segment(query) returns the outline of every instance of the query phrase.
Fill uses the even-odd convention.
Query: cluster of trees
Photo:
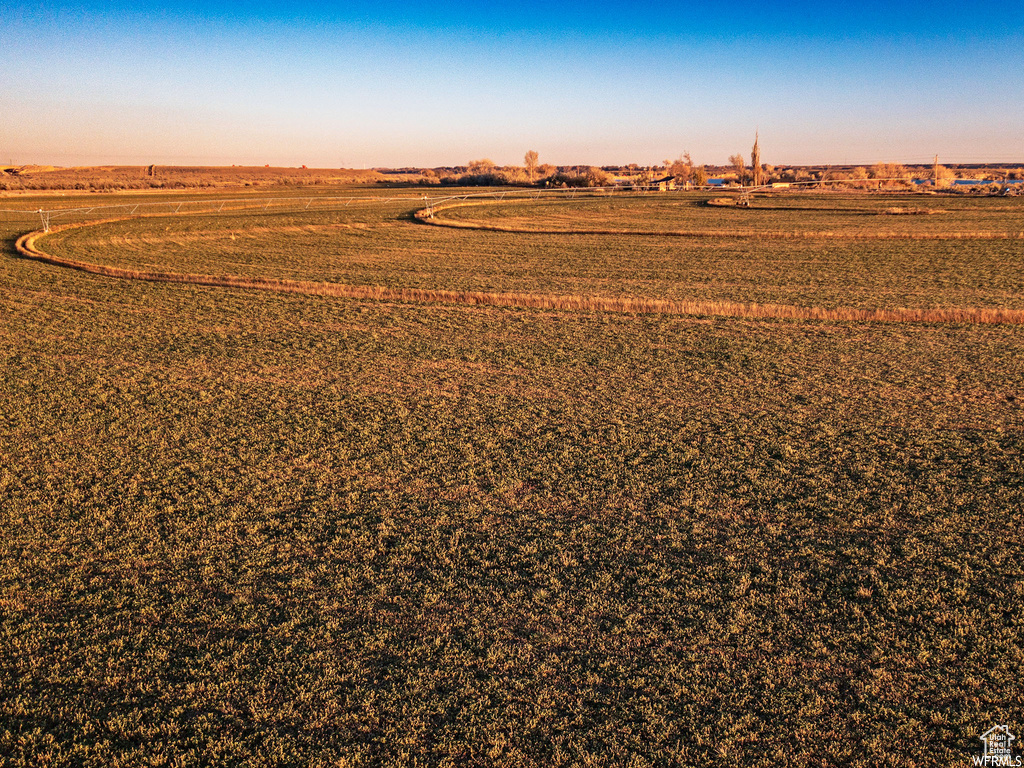
[[[464,186],[479,186],[532,185],[578,187],[604,186],[613,183],[614,177],[601,169],[590,166],[575,166],[561,169],[548,164],[540,164],[538,152],[531,150],[524,155],[524,166],[499,166],[489,159],[472,160],[466,167],[463,173],[440,174],[431,170],[422,171],[421,178],[422,183]]]
[[[544,185],[551,187],[598,187],[609,186],[614,183],[614,176],[599,168],[591,166],[578,166],[571,169],[560,171],[544,179]]]
[[[421,173],[421,183],[466,186],[532,185],[539,178],[550,176],[558,171],[554,166],[538,164],[538,155],[534,150],[526,153],[524,166],[499,166],[487,158],[471,161],[466,167],[464,172],[442,173],[427,169]]]
[[[761,163],[759,144],[759,135],[755,133],[755,141],[752,148],[750,157],[751,161],[750,170],[747,169],[742,153],[737,153],[729,157],[729,164],[735,172],[737,183],[744,184],[749,183],[755,186],[766,184],[775,179],[775,170],[773,166]]]
[[[880,184],[895,185],[901,185],[910,184],[913,175],[902,165],[891,163],[878,163],[869,168],[858,166],[848,170],[835,171],[828,174],[828,180],[850,182],[850,186],[860,187],[875,186]]]
[[[893,163],[877,163],[869,167],[858,166],[848,170],[835,171],[828,174],[828,180],[848,182],[848,186],[859,187],[888,186],[908,186],[912,185],[915,173],[901,164]],[[957,177],[952,170],[936,164],[932,171],[936,184],[940,186],[947,185]]]
[[[696,165],[687,150],[675,161],[664,160],[664,165],[667,172],[682,184],[691,184],[695,186],[705,186],[708,182],[708,174],[704,165]]]
[[[665,160],[662,166],[641,167],[635,164],[622,167],[608,166],[604,169],[591,166],[557,167],[539,162],[539,155],[534,149],[525,153],[523,166],[499,166],[489,159],[472,160],[464,169],[449,169],[445,171],[426,170],[421,173],[420,183],[465,186],[537,185],[551,187],[586,187],[607,186],[615,183],[615,177],[609,170],[625,171],[635,184],[649,183],[670,175],[678,184],[702,187],[708,184],[710,174],[706,166],[696,164],[687,150],[675,160]],[[774,171],[771,165],[761,165],[757,139],[751,155],[753,171],[748,174],[741,154],[730,158],[730,162],[736,168],[737,178],[741,183],[751,180],[758,184],[765,183]]]
[[[531,150],[524,155],[524,166],[499,166],[489,159],[472,160],[466,167],[464,172],[442,173],[427,169],[421,173],[421,183],[464,186],[538,185],[549,187],[587,187],[610,186],[615,182],[615,176],[606,169],[584,165],[580,166],[558,167],[540,163],[538,152]],[[689,152],[684,152],[677,160],[664,160],[663,168],[641,168],[634,163],[625,169],[637,182],[644,183],[669,174],[681,183],[702,186],[707,185],[709,173],[705,167],[694,163]]]
[[[464,169],[452,169],[440,176],[433,171],[423,171],[422,182],[456,185],[498,186],[503,185],[534,185],[568,187],[584,187],[605,186],[614,183],[615,178],[609,171],[623,173],[635,184],[645,184],[670,176],[680,185],[702,187],[708,184],[710,172],[705,166],[696,164],[687,150],[674,160],[664,160],[662,166],[607,166],[603,169],[589,166],[556,167],[540,163],[538,152],[531,150],[525,154],[523,166],[498,166],[489,159],[474,160]],[[727,166],[713,167],[727,181],[734,181],[742,185],[762,186],[775,182],[841,182],[854,187],[911,186],[915,177],[934,177],[938,186],[946,186],[958,176],[954,171],[937,164],[925,171],[919,167],[912,169],[898,163],[877,163],[869,167],[832,169],[827,167],[809,168],[779,168],[761,161],[759,137],[755,132],[755,139],[749,155],[749,166],[742,152],[731,155]],[[1024,178],[1024,169],[999,169],[997,174],[991,169],[985,169],[983,178]]]

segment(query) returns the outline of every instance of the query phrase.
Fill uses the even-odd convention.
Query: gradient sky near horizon
[[[1024,2],[858,2],[846,6],[807,2],[478,2],[355,2],[332,4],[254,0],[246,5],[217,2],[120,2],[37,5],[4,0],[0,7],[0,163],[217,165],[240,164],[324,167],[456,166],[485,156],[501,164],[519,164],[529,148],[550,164],[653,164],[689,151],[699,163],[723,164],[731,153],[748,151],[758,129],[764,161],[777,164],[904,162],[1011,162],[1024,164]]]

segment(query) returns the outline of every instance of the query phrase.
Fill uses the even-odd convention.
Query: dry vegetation
[[[941,209],[921,207],[887,207],[882,213],[886,215],[933,215],[947,212]]]
[[[719,215],[777,217],[779,230],[907,226],[905,240],[775,240],[501,232],[423,226],[411,200],[327,210],[142,218],[63,230],[37,241],[53,257],[113,269],[396,290],[377,300],[114,278],[20,257],[14,243],[34,222],[0,218],[0,500],[0,756],[11,766],[68,765],[381,766],[957,765],[970,759],[982,730],[1017,717],[1016,677],[1024,659],[1024,484],[1024,326],[719,317],[482,305],[404,302],[401,290],[753,303],[870,309],[1024,309],[1020,240],[915,240],[915,227],[1010,232],[1021,213],[1009,199],[952,200],[941,217],[715,209],[682,194],[662,201],[581,201],[534,211],[596,229],[720,229]],[[528,212],[514,204],[444,212],[517,224]],[[807,197],[802,206],[843,207],[834,197]],[[55,197],[22,199],[25,210],[55,205]],[[891,197],[879,209],[915,204]]]
[[[272,186],[359,184],[385,180],[385,176],[371,170],[258,167],[242,166],[218,167],[124,166],[108,166],[73,168],[64,168],[49,166],[5,166],[0,169],[0,191],[29,191],[62,190],[108,192],[131,190],[169,190]]]
[[[15,248],[25,257],[49,264],[114,278],[284,292],[336,297],[411,302],[440,302],[462,304],[543,309],[708,315],[734,317],[888,322],[1024,323],[1024,310],[962,307],[942,309],[866,309],[843,308],[831,309],[809,306],[768,305],[701,301],[676,301],[642,298],[481,292],[348,285],[334,283],[225,275],[210,275],[129,269],[55,257],[39,249],[37,240],[49,233],[37,231],[19,237]],[[54,234],[84,225],[66,225],[52,230]],[[101,220],[90,225],[109,223]]]
[[[255,211],[140,219],[63,231],[43,240],[46,251],[56,257],[134,271],[282,280],[378,288],[482,294],[585,297],[737,305],[774,305],[831,310],[901,310],[1024,309],[1024,278],[1019,267],[1020,239],[1009,237],[1020,224],[1019,204],[1010,199],[951,200],[949,215],[890,217],[876,215],[900,198],[875,201],[876,208],[838,213],[836,196],[799,196],[801,207],[793,210],[792,198],[771,198],[778,210],[723,211],[702,206],[700,198],[670,195],[580,199],[553,203],[522,201],[447,210],[438,215],[474,224],[471,228],[425,227],[414,223],[417,198],[391,198],[386,202],[273,212]],[[760,236],[769,227],[802,235],[775,239]],[[490,223],[530,232],[478,230]],[[858,236],[833,239],[816,237],[823,230]],[[872,235],[899,228],[905,236],[880,239]],[[622,233],[586,234],[578,229],[610,230],[612,222]],[[691,238],[672,235],[681,225],[695,233]],[[718,237],[725,224],[736,232],[731,238]],[[966,231],[967,239],[951,239],[949,233]],[[994,233],[994,239],[977,239],[978,232]],[[863,207],[863,198],[851,198],[846,203]],[[535,231],[542,226],[556,231],[555,236]]]
[[[1024,239],[1024,225],[1012,215],[1022,207],[1014,202],[986,207],[974,205],[969,200],[961,201],[953,211],[915,206],[887,205],[899,196],[878,197],[866,201],[855,196],[847,199],[834,195],[762,196],[738,206],[736,197],[681,201],[671,198],[642,201],[619,194],[605,194],[590,198],[505,201],[472,200],[443,203],[416,213],[426,224],[496,231],[541,234],[630,234],[664,237],[748,237],[782,239],[942,240],[985,239]],[[891,215],[926,215],[954,212],[948,221],[936,221],[924,226],[918,221],[896,229],[884,229],[864,216]],[[701,204],[730,211],[700,211]],[[688,224],[687,228],[674,228],[674,224]],[[615,228],[594,225],[615,224]]]

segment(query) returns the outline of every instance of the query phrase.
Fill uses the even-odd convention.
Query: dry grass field
[[[883,212],[905,199],[896,196],[843,198],[835,195],[768,198],[761,209],[727,210],[706,206],[704,197],[647,197],[465,203],[437,211],[430,224],[460,224],[461,228],[411,226],[418,196],[412,195],[321,210],[251,211],[116,221],[70,230],[45,239],[48,254],[134,272],[211,275],[403,289],[578,298],[572,306],[587,306],[585,300],[653,301],[777,305],[833,311],[849,307],[863,312],[975,308],[1018,311],[1024,308],[1024,275],[1019,267],[1024,235],[1020,202],[1013,199],[949,200],[942,216],[891,216]],[[510,232],[478,228],[506,226]],[[765,231],[794,237],[765,237]],[[826,213],[808,216],[817,207]]]
[[[47,166],[0,166],[0,191],[37,193],[44,190],[86,191],[104,193],[129,190],[148,191],[217,188],[233,188],[278,186],[371,183],[383,180],[384,176],[372,170],[264,167],[260,166],[207,167],[141,166],[95,166],[70,168]]]
[[[51,256],[118,270],[438,292],[377,299],[109,277],[24,258],[14,247],[33,220],[0,215],[0,526],[0,754],[8,765],[620,766],[739,765],[945,766],[967,764],[990,725],[1019,723],[1024,617],[1024,326],[1011,322],[880,322],[469,304],[441,291],[883,310],[1024,310],[1020,202],[998,199],[802,196],[764,198],[744,212],[705,205],[706,197],[682,194],[615,200],[513,201],[436,211],[434,219],[517,231],[429,225],[416,218],[417,198],[315,210],[264,210],[137,218],[57,231],[35,242]],[[28,211],[74,200],[27,196],[16,201]],[[942,208],[935,215],[886,215],[885,208]],[[801,236],[760,238],[760,228]]]

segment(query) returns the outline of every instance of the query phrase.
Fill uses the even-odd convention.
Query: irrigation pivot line
[[[578,195],[591,194],[642,192],[654,190],[653,185],[639,185],[631,188],[613,187],[538,189],[534,188],[472,192],[433,196],[419,194],[381,197],[371,195],[351,196],[317,196],[218,198],[155,201],[42,209],[0,208],[0,213],[29,218],[39,216],[45,228],[52,219],[83,215],[145,215],[147,211],[176,214],[221,212],[225,210],[249,210],[293,207],[303,211],[315,204],[333,204],[347,207],[353,204],[382,205],[404,201],[420,201],[428,208],[444,202],[482,198],[489,198],[498,200],[523,198],[561,197],[574,198]]]
[[[347,207],[353,204],[374,205],[386,205],[395,202],[420,202],[428,212],[445,203],[483,198],[499,201],[531,198],[537,200],[547,197],[572,199],[586,195],[605,196],[613,193],[618,195],[641,194],[659,190],[656,184],[583,188],[521,188],[431,196],[421,194],[380,197],[372,195],[337,196],[250,197],[222,199],[214,197],[203,199],[171,200],[43,209],[22,209],[0,208],[0,214],[29,218],[39,217],[44,231],[48,231],[54,219],[98,215],[115,216],[119,214],[126,216],[144,215],[148,212],[179,215],[251,210],[309,210],[313,205]],[[790,182],[790,186],[811,186],[829,184],[854,184],[859,186],[903,179],[824,179],[810,181]],[[770,190],[770,185],[725,188],[721,191],[759,192]]]
[[[315,203],[346,204],[359,203],[381,205],[401,200],[418,201],[422,196],[391,196],[384,198],[369,196],[313,196],[264,198],[260,197],[220,199],[215,198],[142,202],[43,209],[0,208],[0,213],[26,217],[40,217],[44,225],[52,218],[94,214],[115,215],[120,212],[126,215],[144,215],[148,211],[158,213],[189,213],[190,209],[197,213],[219,212],[225,209],[234,210],[286,208],[306,209]]]

